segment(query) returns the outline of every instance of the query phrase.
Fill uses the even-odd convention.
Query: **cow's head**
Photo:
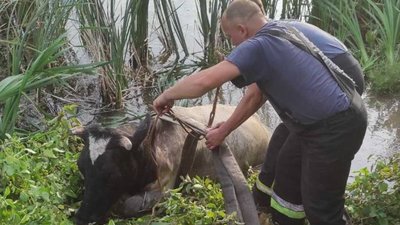
[[[141,144],[145,137],[150,125],[150,118],[148,115],[145,120],[138,127],[134,135],[130,137],[117,129],[105,128],[94,126],[86,128],[78,128],[73,130],[72,133],[81,137],[84,142],[84,148],[78,160],[78,166],[84,178],[84,185],[85,189],[82,203],[75,217],[77,224],[87,224],[93,222],[100,223],[105,223],[111,208],[122,195],[133,195],[141,191],[145,185],[156,179],[156,172],[155,163],[152,161],[151,152],[143,149]]]

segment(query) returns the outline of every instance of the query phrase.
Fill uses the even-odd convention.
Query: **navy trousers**
[[[318,191],[308,187],[314,185],[320,188],[320,192],[335,192],[336,200],[327,199],[328,205],[335,201],[339,209],[332,209],[330,205],[325,211],[331,212],[336,211],[333,216],[338,219],[329,219],[334,224],[344,224],[340,217],[343,213],[343,195],[352,159],[359,148],[365,133],[367,118],[364,106],[357,108],[353,106],[348,110],[342,112],[299,133],[289,131],[285,124],[281,123],[275,130],[269,144],[267,154],[256,184],[252,191],[258,208],[271,212],[271,195],[273,195],[274,206],[282,211],[272,210],[275,220],[283,224],[303,224],[306,213],[309,220],[315,222],[310,224],[331,224],[318,222],[319,219],[313,219],[315,214],[319,217],[318,210],[313,210],[308,201],[313,201],[314,194],[319,198]],[[331,59],[355,81],[358,94],[362,94],[364,87],[363,73],[359,64],[350,53],[345,53]],[[324,175],[332,183],[322,184]],[[279,207],[281,204],[288,207],[289,211]],[[301,216],[301,211],[305,212],[304,217]],[[324,206],[313,206],[318,209]],[[299,212],[291,212],[290,208]],[[303,198],[307,199],[305,205]],[[333,172],[328,168],[334,168]],[[318,181],[313,181],[314,177]],[[277,198],[280,204],[276,201]]]
[[[271,152],[278,155],[269,159],[267,154],[259,179],[265,186],[272,187],[272,198],[270,202],[273,220],[280,225],[303,224],[306,216],[311,225],[345,225],[344,214],[344,193],[352,159],[362,144],[367,125],[367,114],[363,105],[359,108],[352,106],[347,110],[310,126],[306,126],[301,129],[291,130],[292,124],[288,125],[288,135],[278,152]],[[268,196],[264,201],[269,201]],[[285,129],[282,125],[279,129]],[[263,202],[256,199],[258,203]]]

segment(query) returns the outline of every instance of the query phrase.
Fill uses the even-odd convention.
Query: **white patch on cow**
[[[91,136],[89,136],[89,147],[90,157],[93,165],[97,158],[105,152],[107,144],[108,144],[111,138],[102,139],[104,138],[97,139]]]

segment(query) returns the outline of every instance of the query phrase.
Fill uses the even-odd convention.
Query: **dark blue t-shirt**
[[[311,24],[294,20],[279,20],[281,21],[276,21],[278,24],[281,23],[285,24],[286,23],[294,27],[301,32],[317,47],[329,58],[333,58],[348,51],[345,45],[339,40],[335,37],[315,26]]]
[[[279,24],[284,24],[282,25],[288,24],[303,33],[305,37],[306,37],[318,48],[329,58],[332,59],[339,55],[346,53],[348,50],[347,48],[340,40],[319,28],[311,24],[310,24],[296,20],[277,20],[272,22]],[[234,85],[240,88],[244,86],[246,82],[244,80],[241,76],[231,81]]]
[[[291,114],[293,118],[304,124],[310,124],[328,117],[349,107],[349,102],[347,96],[340,88],[327,69],[314,57],[298,48],[286,40],[266,33],[267,29],[287,29],[275,22],[269,22],[260,29],[255,36],[238,45],[225,59],[238,67],[245,81],[245,86],[255,82],[262,91],[276,103],[279,108]]]

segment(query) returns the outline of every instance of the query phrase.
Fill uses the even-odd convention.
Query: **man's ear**
[[[238,24],[237,27],[238,25],[238,29],[240,33],[240,34],[246,37],[248,36],[248,30],[246,26],[242,24]]]

